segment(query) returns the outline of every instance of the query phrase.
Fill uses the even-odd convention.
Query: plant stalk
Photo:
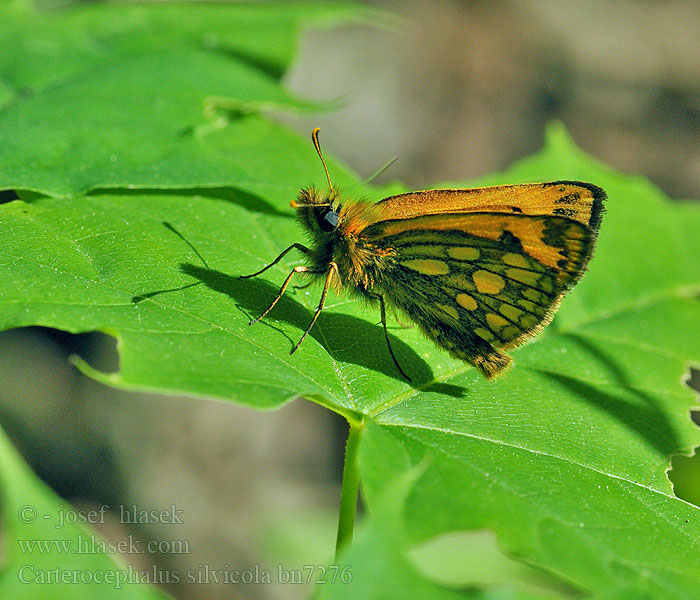
[[[359,485],[359,471],[357,465],[357,456],[361,434],[364,428],[364,422],[349,421],[349,431],[346,444],[339,513],[338,527],[335,556],[337,561],[341,551],[351,545],[357,504]]]

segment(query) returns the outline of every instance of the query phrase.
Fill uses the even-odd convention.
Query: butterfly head
[[[323,237],[335,232],[341,221],[341,206],[339,200],[339,196],[336,191],[332,189],[326,196],[311,186],[301,190],[297,199],[290,204],[297,210],[297,217],[305,228],[315,236]]]
[[[318,139],[319,128],[315,128],[312,133],[312,141],[323,166],[328,182],[328,192],[325,196],[313,187],[306,188],[301,190],[297,199],[291,203],[292,207],[297,209],[297,216],[301,223],[317,239],[328,238],[330,234],[336,231],[341,221],[341,208],[338,192],[333,187],[325,161],[323,157]]]

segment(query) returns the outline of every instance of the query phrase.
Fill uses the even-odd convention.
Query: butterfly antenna
[[[391,159],[371,175],[360,183],[360,185],[365,185],[370,183],[376,179],[376,178],[382,174],[391,166],[395,163],[398,157],[394,157]]]
[[[329,189],[332,193],[333,188],[327,167],[324,159],[322,154],[318,138],[320,128],[317,127],[312,130],[312,140],[319,157],[323,165],[327,178]]]

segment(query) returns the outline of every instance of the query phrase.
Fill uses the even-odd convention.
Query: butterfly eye
[[[327,210],[318,223],[323,231],[326,232],[330,232],[336,229],[339,221],[339,216],[338,212],[331,210]]]

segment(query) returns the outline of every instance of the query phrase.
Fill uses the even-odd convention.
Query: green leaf
[[[225,54],[192,42],[214,25],[191,27],[196,37],[155,35],[153,53],[146,54],[132,25],[115,37],[93,35],[111,7],[51,13],[35,21],[46,35],[29,35],[35,18],[21,1],[11,3],[10,25],[0,26],[10,47],[14,30],[26,46],[3,63],[0,93],[0,186],[17,189],[23,199],[0,205],[0,329],[39,324],[73,332],[103,331],[117,338],[121,364],[117,373],[98,373],[77,358],[79,368],[104,382],[121,387],[230,399],[257,408],[273,408],[300,394],[365,426],[358,465],[369,510],[394,497],[401,512],[400,536],[375,531],[362,546],[370,563],[451,531],[492,530],[504,551],[598,597],[689,598],[700,584],[700,509],[675,498],[665,473],[672,453],[690,453],[700,437],[688,414],[697,401],[681,383],[690,361],[700,361],[700,268],[700,209],[695,205],[670,202],[644,179],[617,174],[579,152],[559,126],[551,127],[545,151],[480,184],[575,179],[599,184],[609,195],[598,246],[588,274],[565,299],[554,323],[538,338],[514,352],[515,368],[495,382],[487,382],[470,367],[449,357],[413,329],[391,326],[392,345],[413,386],[400,378],[386,348],[377,315],[357,301],[333,294],[310,336],[295,355],[289,355],[318,302],[320,288],[290,289],[267,318],[251,329],[246,324],[268,306],[299,256],[292,253],[258,279],[237,279],[270,263],[286,246],[304,239],[288,204],[298,188],[324,179],[311,145],[253,111],[268,102],[299,108],[304,104],[286,94],[277,79],[289,53],[256,49],[257,37]],[[332,178],[349,194],[381,198],[383,190],[355,187],[355,177],[330,160]],[[424,580],[402,553],[388,556],[377,573],[400,573],[410,582]],[[418,464],[425,465],[403,497],[387,490],[387,482],[400,480]],[[259,17],[261,46],[272,39],[266,18]],[[217,110],[204,114],[208,96],[226,96]],[[59,55],[54,74],[38,57]],[[51,115],[57,124],[39,132],[40,116]],[[196,90],[195,67],[207,88]],[[55,24],[74,17],[64,33]],[[170,57],[189,68],[178,73]],[[296,17],[284,25],[296,31]],[[57,197],[36,197],[31,190]]]
[[[291,96],[280,84],[279,77],[291,59],[298,31],[306,23],[318,25],[369,18],[379,12],[344,4],[198,4],[162,5],[102,4],[59,11],[42,12],[28,8],[10,11],[0,25],[0,137],[0,189],[29,190],[60,197],[76,196],[96,188],[169,188],[235,185],[253,191],[276,178],[275,137],[269,135],[269,126],[259,119],[237,123],[242,115],[272,108],[302,110],[312,106]],[[270,152],[264,165],[248,160],[253,140],[258,148],[269,143]]]
[[[426,456],[434,458],[407,500],[408,529],[416,542],[459,529],[492,529],[509,553],[546,568],[585,589],[600,590],[616,584],[668,598],[698,584],[697,552],[698,509],[675,498],[664,472],[671,453],[688,452],[700,439],[687,414],[695,399],[680,383],[688,361],[700,357],[698,300],[691,293],[700,283],[693,261],[700,243],[692,233],[700,224],[697,206],[668,204],[648,183],[611,172],[575,150],[561,130],[553,129],[547,150],[498,177],[501,182],[552,179],[555,164],[560,178],[591,180],[610,194],[600,240],[589,274],[563,302],[560,321],[545,335],[515,352],[516,366],[497,382],[485,382],[473,369],[448,357],[411,329],[390,329],[399,360],[416,380],[412,387],[399,377],[385,347],[377,317],[356,301],[334,297],[301,350],[291,357],[288,351],[306,326],[318,298],[319,289],[290,290],[267,319],[250,329],[246,322],[265,308],[296,259],[291,255],[259,279],[239,280],[237,275],[256,271],[302,235],[283,196],[250,196],[234,190],[173,194],[93,195],[79,200],[40,198],[29,203],[17,201],[2,206],[2,290],[0,318],[4,328],[38,324],[74,331],[101,330],[117,337],[121,361],[119,373],[101,374],[81,367],[103,381],[117,386],[227,398],[261,408],[277,406],[299,393],[355,420],[363,415],[387,435],[374,445],[363,439],[361,473],[370,506],[382,483],[404,467],[391,459],[391,443],[408,452],[412,464]],[[285,171],[288,186],[306,183],[319,169],[310,143],[305,153],[299,148]],[[294,135],[281,135],[291,152]]]
[[[154,588],[138,583],[149,576],[136,569],[126,569],[112,561],[107,555],[94,552],[80,552],[80,548],[91,550],[100,547],[104,540],[95,532],[67,521],[65,515],[75,509],[67,505],[40,481],[23,462],[2,430],[0,430],[0,494],[3,512],[3,563],[0,569],[0,597],[5,598],[34,600],[47,597],[48,589],[52,599],[62,600],[103,599],[123,599],[127,593],[130,600],[165,600],[168,595]],[[90,519],[100,519],[97,511]]]
[[[343,553],[338,564],[329,566],[323,583],[316,583],[317,598],[321,600],[351,598],[416,598],[488,600],[562,600],[582,597],[581,591],[566,585],[552,576],[512,560],[501,553],[489,532],[481,531],[463,535],[442,536],[418,546],[411,546],[402,517],[407,499],[430,463],[430,458],[385,482],[380,495],[374,499],[371,514],[365,522],[352,548]],[[603,594],[586,596],[587,600],[610,598],[639,600],[640,596],[617,586]]]

